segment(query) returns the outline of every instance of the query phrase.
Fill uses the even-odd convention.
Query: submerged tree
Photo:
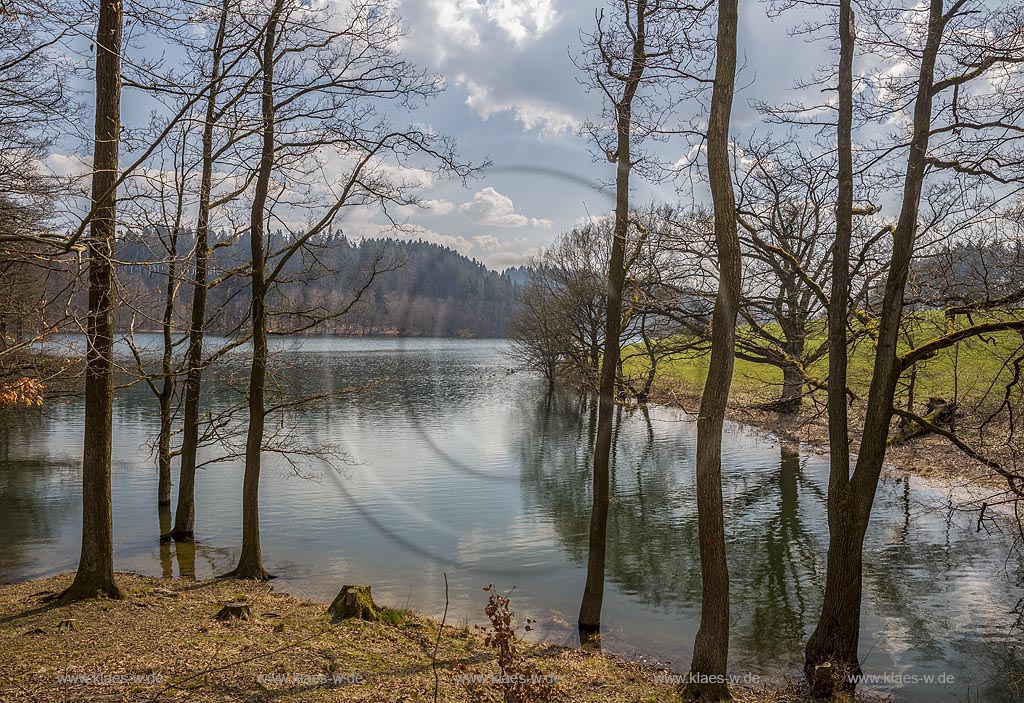
[[[716,61],[710,113],[707,129],[707,154],[708,176],[713,202],[715,239],[718,257],[719,283],[712,321],[710,359],[697,422],[696,482],[702,583],[701,618],[695,641],[689,677],[683,688],[683,695],[690,699],[715,700],[730,698],[726,681],[729,638],[729,585],[721,478],[722,435],[735,358],[736,320],[739,309],[741,286],[740,245],[736,220],[736,204],[731,173],[729,136],[736,71],[738,12],[738,0],[721,0],[718,4],[717,35],[715,45]]]
[[[702,350],[710,317],[709,257],[707,217],[702,212],[684,213],[677,206],[652,204],[630,211],[624,262],[625,274],[618,346],[620,350],[616,384],[616,398],[644,403],[649,399],[660,362]],[[589,392],[598,392],[607,300],[607,264],[614,234],[614,217],[596,217],[565,232],[529,266],[529,278],[521,291],[520,310],[513,333],[514,355],[554,384],[556,380],[567,381]]]
[[[584,129],[603,157],[615,166],[615,205],[611,244],[607,267],[607,299],[604,318],[604,346],[601,356],[597,437],[594,458],[594,488],[586,582],[579,620],[581,636],[587,642],[595,642],[601,625],[601,608],[604,598],[604,575],[608,512],[608,467],[612,435],[611,431],[623,309],[623,292],[626,282],[626,255],[630,216],[630,177],[637,169],[652,174],[657,170],[641,149],[644,139],[661,132],[678,96],[666,85],[686,76],[685,67],[690,58],[686,50],[686,31],[677,6],[657,0],[616,0],[607,20],[603,10],[597,11],[597,29],[586,38],[588,54],[580,66],[588,86],[602,94],[604,123],[589,123]]]
[[[132,311],[131,333],[127,341],[136,362],[138,375],[156,398],[159,412],[159,428],[154,446],[158,472],[158,506],[169,506],[171,497],[172,447],[174,407],[178,376],[174,355],[181,341],[176,332],[176,313],[181,270],[185,265],[180,249],[183,240],[184,218],[190,174],[186,162],[187,129],[180,129],[167,149],[161,151],[159,169],[149,178],[141,179],[141,188],[133,195],[129,193],[123,199],[136,206],[138,213],[122,215],[122,219],[136,222],[137,232],[130,233],[131,243],[139,245],[146,253],[147,284],[155,278],[160,299],[154,306],[160,308],[157,315],[150,315],[146,306],[138,304],[148,298],[148,285],[128,292],[123,280],[118,282],[125,291],[126,304]],[[145,357],[148,350],[138,343],[134,332],[140,315],[144,326],[155,326],[160,330],[161,346],[159,369],[148,369]],[[164,161],[169,158],[171,162],[169,167]]]
[[[379,106],[391,100],[410,108],[441,90],[440,78],[417,69],[399,56],[396,49],[403,32],[394,13],[377,2],[356,2],[344,14],[335,14],[328,8],[312,8],[297,0],[274,0],[263,13],[248,13],[246,17],[263,42],[255,68],[262,81],[258,98],[260,159],[254,173],[254,190],[248,225],[252,355],[246,400],[248,411],[244,457],[242,550],[232,577],[268,579],[262,557],[259,522],[259,488],[267,415],[281,408],[266,403],[270,334],[285,332],[271,327],[273,294],[287,302],[287,284],[293,281],[290,263],[302,260],[311,268],[322,268],[314,249],[332,244],[330,229],[344,211],[359,207],[380,207],[386,217],[390,206],[418,204],[413,190],[418,184],[403,171],[413,165],[444,175],[468,176],[473,170],[457,160],[451,140],[415,127],[396,129],[382,116]],[[379,274],[396,266],[387,249],[379,249],[358,280],[352,281],[350,295],[332,307],[329,301],[313,301],[310,306],[280,310],[291,324],[290,332],[305,330],[350,312]],[[269,236],[270,221],[289,228],[287,234]],[[290,226],[289,218],[305,217],[302,228]],[[325,166],[338,175],[325,179]],[[306,186],[306,194],[299,193],[298,184]]]
[[[211,214],[215,205],[213,193],[213,174],[220,155],[229,150],[241,138],[235,129],[230,130],[231,137],[215,149],[214,130],[223,121],[227,109],[220,104],[224,80],[224,58],[233,5],[231,0],[222,0],[217,17],[213,40],[209,48],[209,86],[206,98],[200,148],[201,167],[191,282],[192,294],[185,366],[182,439],[179,464],[179,481],[173,528],[169,534],[174,539],[191,539],[194,533],[195,513],[195,483],[198,449],[200,442],[200,400],[204,362],[204,335],[208,324],[207,301],[209,285],[209,271]],[[230,187],[230,192],[221,196],[219,205],[227,203],[238,193]],[[243,44],[235,55],[243,54],[249,45]],[[239,88],[234,95],[237,101],[243,92]],[[232,65],[241,63],[237,57]]]
[[[829,397],[830,469],[828,512],[830,539],[822,614],[806,648],[805,672],[816,694],[852,691],[861,666],[858,655],[864,540],[887,447],[896,390],[902,374],[919,360],[978,334],[1024,328],[1020,320],[1004,318],[954,329],[908,352],[900,349],[906,285],[921,227],[921,205],[927,178],[956,180],[962,188],[1019,182],[1024,161],[1014,136],[1021,76],[1013,65],[1024,62],[1024,32],[1019,7],[988,9],[979,2],[931,0],[928,6],[901,11],[897,17],[871,8],[862,45],[884,61],[901,62],[916,68],[900,78],[888,73],[865,98],[864,113],[874,119],[888,119],[912,109],[905,139],[883,153],[898,160],[902,198],[878,314],[870,321],[875,354],[864,427],[852,474],[847,406],[847,344],[850,236],[853,213],[853,167],[852,126],[854,110],[853,70],[855,26],[850,2],[842,1],[837,22],[840,37],[838,138],[840,165],[829,323],[830,349]],[[993,77],[1002,82],[1002,90],[993,93],[982,86]],[[911,47],[891,37],[908,35]],[[891,32],[888,23],[896,21],[899,32]]]
[[[531,265],[529,280],[523,290],[520,323],[515,339],[519,349],[533,355],[538,365],[552,383],[558,375],[566,376],[574,383],[588,390],[596,391],[599,385],[601,351],[604,341],[607,300],[606,269],[613,238],[613,220],[609,218],[596,218],[567,231]]]

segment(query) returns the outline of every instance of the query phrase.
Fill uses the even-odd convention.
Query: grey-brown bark
[[[250,214],[252,350],[248,391],[248,425],[246,437],[242,499],[243,515],[242,547],[238,565],[229,575],[237,578],[265,580],[271,577],[263,567],[260,537],[259,508],[259,490],[266,409],[264,400],[268,358],[268,339],[265,235],[267,206],[271,177],[274,166],[275,133],[274,71],[278,24],[283,3],[278,0],[272,9],[266,25],[261,60],[263,77],[261,103],[262,141],[261,155]]]
[[[578,619],[581,639],[593,638],[599,631],[604,591],[607,521],[609,501],[609,468],[612,445],[612,430],[618,362],[622,307],[622,294],[625,278],[625,253],[629,222],[629,180],[632,167],[631,150],[632,104],[644,72],[646,61],[646,0],[638,0],[631,20],[634,28],[632,55],[629,72],[623,84],[623,93],[615,103],[616,139],[616,175],[615,188],[616,198],[614,231],[609,260],[604,345],[600,372],[598,426],[594,453],[593,500],[589,531],[587,576]]]
[[[176,539],[191,539],[194,533],[195,511],[194,497],[199,433],[199,412],[203,367],[203,344],[206,322],[206,306],[208,287],[209,238],[212,182],[214,163],[213,136],[218,113],[217,104],[221,79],[221,66],[230,0],[223,0],[212,53],[210,86],[202,135],[202,168],[194,250],[194,273],[188,348],[186,354],[186,375],[178,492],[174,527],[170,535]]]
[[[175,218],[167,249],[168,260],[166,272],[165,304],[161,323],[163,347],[161,362],[162,381],[158,396],[160,424],[157,446],[158,476],[158,505],[169,505],[171,497],[171,465],[172,461],[171,438],[173,430],[173,411],[172,404],[174,396],[175,382],[173,359],[174,346],[173,333],[173,322],[177,289],[178,253],[178,244],[181,225],[183,200],[179,194]]]
[[[828,494],[828,515],[830,535],[827,582],[831,584],[830,602],[834,608],[839,583],[861,582],[860,561],[855,530],[849,529],[841,511],[852,510],[847,488],[850,475],[849,437],[846,386],[848,359],[847,326],[848,322],[849,264],[852,231],[853,185],[852,142],[853,92],[853,61],[855,45],[855,22],[850,0],[840,0],[839,21],[840,52],[839,63],[837,140],[839,161],[838,178],[839,187],[836,208],[836,240],[833,247],[832,288],[828,311],[829,369],[828,408],[830,447],[830,476]],[[834,617],[823,611],[821,620],[806,647],[805,674],[813,690],[829,694],[844,675],[838,669],[849,669],[851,674],[859,672],[857,652],[859,630],[860,588],[854,601],[844,601]],[[837,633],[843,622],[852,623],[852,631]],[[855,548],[859,556],[849,560],[845,554]]]
[[[689,677],[682,692],[689,699],[714,700],[727,699],[729,695],[726,679],[729,638],[729,581],[726,552],[721,470],[722,433],[734,366],[737,317],[741,284],[740,248],[736,218],[736,206],[731,173],[729,136],[736,70],[738,7],[737,0],[721,0],[718,4],[715,77],[707,132],[708,174],[714,209],[714,225],[720,276],[712,323],[710,360],[697,423],[696,483],[698,514],[698,533],[702,580],[701,621],[696,635]]]
[[[112,256],[116,225],[116,191],[120,130],[120,56],[123,20],[121,3],[117,0],[101,0],[96,36],[95,127],[92,186],[93,213],[88,240],[89,258],[89,277],[83,466],[83,525],[81,557],[74,581],[62,595],[64,602],[96,597],[122,597],[113,574],[111,475],[114,323],[113,276]]]
[[[855,687],[850,677],[860,672],[858,648],[862,591],[863,543],[886,449],[896,384],[902,370],[896,357],[905,285],[914,248],[931,122],[933,74],[943,28],[943,0],[931,0],[926,41],[922,52],[900,216],[893,237],[893,249],[885,287],[863,435],[854,472],[851,477],[846,404],[846,310],[848,275],[849,232],[852,227],[852,160],[851,139],[854,32],[853,15],[848,0],[843,0],[840,9],[840,195],[837,205],[837,241],[834,254],[833,287],[829,310],[830,338],[829,413],[831,469],[828,496],[828,515],[830,539],[822,614],[806,648],[805,673],[815,692],[824,696]]]

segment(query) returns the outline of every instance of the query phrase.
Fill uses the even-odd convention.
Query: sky
[[[401,209],[397,214],[407,222],[403,232],[396,232],[380,211],[357,209],[343,215],[336,227],[350,236],[395,236],[419,238],[450,247],[497,270],[525,264],[566,230],[587,218],[608,214],[614,207],[613,193],[605,186],[614,177],[614,165],[592,156],[589,142],[577,132],[585,119],[599,117],[601,102],[580,83],[581,74],[572,61],[584,51],[580,34],[594,29],[596,9],[608,6],[599,0],[391,0],[406,29],[400,52],[420,67],[443,76],[446,88],[437,98],[410,114],[390,114],[391,120],[425,126],[458,140],[460,158],[478,164],[490,160],[491,166],[466,183],[429,179],[417,193],[425,207]],[[818,66],[832,60],[824,43],[809,43],[789,30],[807,17],[794,11],[780,19],[768,17],[768,3],[740,3],[738,91],[732,119],[733,138],[738,141],[772,130],[752,106],[757,100],[792,101],[805,97],[818,103],[822,98],[816,87],[813,95],[803,97],[794,85],[811,77]],[[674,182],[649,184],[634,176],[634,203],[707,198],[701,185],[681,196]],[[84,130],[79,147],[50,154],[48,167],[60,174],[88,173],[89,143]],[[144,125],[156,104],[138,92],[126,89],[122,99],[122,122],[127,125]],[[691,148],[681,139],[658,145],[658,158],[669,164],[687,156]],[[124,52],[160,55],[148,38],[137,33]],[[683,107],[683,120],[701,113],[696,106]],[[82,27],[80,44],[87,40],[92,31]],[[83,81],[82,92],[91,93],[91,85]],[[122,149],[125,166],[133,158]],[[347,0],[321,0],[341,4]]]
[[[610,212],[614,203],[612,193],[600,186],[612,178],[614,166],[606,161],[595,161],[578,129],[584,119],[597,117],[600,107],[597,96],[586,92],[571,58],[582,53],[581,29],[591,30],[599,3],[589,0],[397,0],[397,8],[407,30],[402,53],[422,67],[442,73],[448,86],[441,96],[416,112],[414,119],[458,139],[462,156],[477,163],[488,157],[494,166],[466,184],[436,182],[420,194],[430,207],[405,213],[420,238],[447,245],[496,269],[520,265],[583,218]],[[821,47],[790,36],[787,30],[798,18],[769,19],[764,3],[742,3],[740,23],[741,69],[733,125],[736,136],[766,129],[750,103],[759,98],[797,98],[793,88],[799,78],[806,78],[823,58]],[[670,182],[654,185],[637,182],[636,199],[676,200],[676,186]],[[685,155],[687,148],[681,141],[660,146],[664,158],[672,162]],[[358,230],[361,223],[350,220],[347,229]]]

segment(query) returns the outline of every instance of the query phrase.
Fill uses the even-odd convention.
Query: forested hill
[[[299,331],[310,334],[431,336],[452,337],[506,337],[517,305],[518,285],[515,268],[500,274],[450,248],[427,242],[387,238],[352,241],[341,235],[330,235],[319,240],[317,246],[289,259],[273,292],[271,329],[278,332]],[[129,308],[121,316],[135,315],[137,329],[141,320],[160,320],[166,287],[169,238],[148,230],[132,241],[122,243],[120,275]],[[214,247],[211,279],[226,278],[210,289],[211,332],[232,333],[245,328],[249,305],[247,259],[250,244],[246,235]],[[190,270],[180,278],[176,317],[183,325],[191,297]],[[180,257],[188,260],[193,238],[182,233],[176,246]],[[284,249],[289,242],[278,234],[268,243],[271,251]],[[272,258],[268,270],[277,265]]]

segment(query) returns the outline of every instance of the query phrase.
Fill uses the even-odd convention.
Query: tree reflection
[[[20,410],[14,422],[0,422],[0,556],[0,581],[5,581],[14,575],[23,579],[25,570],[34,567],[35,559],[31,551],[39,544],[55,540],[66,527],[75,524],[75,516],[79,508],[79,494],[74,480],[81,469],[77,461],[46,457],[37,458],[25,447],[31,447],[43,423],[41,410]]]
[[[766,666],[797,658],[820,599],[819,563],[825,544],[804,522],[804,515],[823,510],[824,493],[806,474],[798,453],[783,447],[766,470],[748,470],[748,464],[764,463],[765,448],[762,444],[727,470],[730,564],[739,622],[734,629],[739,650]],[[611,467],[611,502],[609,514],[607,577],[610,585],[641,603],[675,613],[692,612],[700,605],[700,582],[696,512],[693,491],[693,426],[688,420],[663,422],[646,409],[619,409],[616,420],[616,438]],[[591,455],[596,424],[596,403],[588,397],[557,391],[538,399],[516,451],[523,467],[521,478],[527,507],[546,516],[566,551],[581,565],[586,557]]]

